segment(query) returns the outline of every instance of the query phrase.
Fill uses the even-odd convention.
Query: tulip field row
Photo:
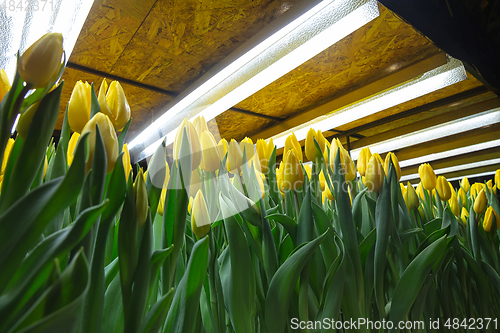
[[[467,331],[463,326],[455,328],[455,318],[491,321],[479,330],[497,333],[500,314],[500,275],[499,206],[500,169],[489,183],[471,183],[464,177],[456,189],[442,176],[437,177],[429,163],[419,166],[419,186],[400,183],[401,171],[396,154],[389,152],[384,158],[365,147],[355,163],[338,139],[326,140],[321,132],[309,129],[303,150],[294,133],[287,137],[281,162],[277,163],[277,149],[272,140],[221,140],[217,143],[203,117],[181,122],[173,144],[173,163],[167,163],[165,143],[159,144],[146,169],[131,165],[126,136],[132,119],[125,93],[118,81],[101,83],[98,94],[93,84],[78,82],[73,89],[57,145],[52,138],[60,107],[63,82],[57,83],[64,69],[62,42],[59,34],[46,34],[18,58],[18,72],[11,82],[0,69],[0,148],[1,164],[0,230],[0,332],[183,333],[258,333],[332,331],[315,323],[341,323],[339,332],[352,322],[393,323],[423,323],[414,332],[435,332],[435,323],[441,322],[440,331]],[[383,325],[382,329],[358,324],[355,332],[399,331],[405,327]],[[18,115],[15,136],[10,132]]]

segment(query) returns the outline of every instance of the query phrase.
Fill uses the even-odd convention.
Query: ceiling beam
[[[412,79],[424,73],[440,66],[446,64],[446,55],[440,52],[415,62],[405,64],[398,70],[394,72],[382,71],[385,75],[359,88],[339,96],[332,96],[330,100],[318,106],[315,106],[293,117],[291,117],[274,126],[270,127],[251,136],[252,141],[261,138],[266,138],[273,136],[309,121],[355,102]]]

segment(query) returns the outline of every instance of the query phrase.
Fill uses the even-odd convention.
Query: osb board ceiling
[[[399,69],[431,55],[440,52],[438,48],[423,36],[418,33],[409,25],[403,22],[383,6],[379,5],[380,16],[287,74],[236,105],[235,107],[278,117],[287,117],[298,113],[326,99],[333,99],[344,94],[390,74]],[[265,120],[258,120],[253,117],[244,117],[233,112],[227,112],[220,115],[216,118],[222,137],[241,139],[246,135],[254,133],[276,122]]]
[[[214,65],[284,12],[300,0],[262,0],[258,1],[246,0],[231,1],[223,0],[188,1],[184,0],[171,1],[149,0],[95,0],[69,61],[74,64],[159,88],[172,92],[166,96],[140,88],[124,86],[129,101],[134,119],[130,129],[129,138],[137,134],[159,116],[159,112],[172,96],[181,92]],[[74,72],[70,80],[67,68],[63,78],[67,80],[58,125],[62,124],[63,112],[74,84],[78,80],[87,80],[89,75],[81,71]],[[102,75],[97,81],[102,81]]]

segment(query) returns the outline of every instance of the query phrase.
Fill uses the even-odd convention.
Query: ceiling
[[[131,140],[161,115],[165,106],[242,44],[297,4],[300,0],[114,0],[95,0],[83,27],[63,75],[65,82],[57,128],[61,127],[65,108],[74,85],[79,80],[94,82],[97,91],[104,77],[121,81],[130,105],[133,119],[127,139]],[[407,81],[446,63],[446,54],[411,26],[379,3],[380,16],[293,70],[210,121],[209,126],[217,138],[242,140],[246,135],[253,139],[270,137],[292,127],[361,100]],[[362,147],[495,108],[500,106],[500,98],[468,72],[466,80],[330,130],[323,133],[331,140],[336,135],[350,149]],[[400,161],[498,139],[500,126],[496,124],[396,150]],[[492,171],[499,169],[500,146],[432,161],[431,165],[436,169],[494,159],[490,165],[473,167],[465,170],[442,172],[449,178]],[[415,174],[418,165],[402,168],[403,175]]]

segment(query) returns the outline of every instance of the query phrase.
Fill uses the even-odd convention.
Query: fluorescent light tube
[[[378,3],[374,0],[326,0],[321,2],[244,54],[183,98],[167,105],[165,113],[135,138],[129,145],[132,155],[138,160],[147,157],[145,149],[151,144],[168,134],[166,144],[174,142],[172,137],[183,118],[192,118],[203,115],[207,122],[295,68],[375,18],[379,16]]]
[[[482,161],[464,164],[450,167],[439,169],[434,170],[435,174],[439,175],[459,171],[491,165],[500,164],[500,158],[495,158],[497,159],[493,159]],[[410,180],[417,179],[420,177],[418,173],[413,174],[402,176],[400,180],[401,182],[405,182]]]
[[[482,150],[498,147],[500,146],[500,139],[495,140],[458,148],[442,152],[435,153],[419,157],[406,160],[399,161],[400,168],[402,168],[414,165],[419,165],[424,163],[428,163],[432,161],[451,157],[470,153]]]
[[[316,130],[326,131],[352,122],[374,114],[389,108],[459,82],[467,79],[467,75],[461,62],[449,56],[448,63],[435,69],[425,73],[419,77],[404,84],[362,101],[340,109],[332,113],[317,118],[272,137],[277,148],[283,147],[287,136],[293,132],[299,141],[305,139],[309,128],[313,127]]]
[[[29,46],[35,42],[46,33],[51,32],[60,32],[63,36],[63,48],[66,53],[66,61],[69,59],[81,29],[90,10],[94,1],[92,0],[72,0],[74,1],[52,0],[47,1],[39,0],[37,1],[15,1],[15,6],[10,11],[9,1],[6,2],[6,6],[0,13],[0,68],[4,69],[11,80],[13,79],[16,69],[17,59],[16,55],[18,51],[24,52]]]
[[[500,122],[500,108],[496,108],[491,110],[479,113],[425,129],[370,145],[370,150],[380,154],[427,142],[449,136],[469,131]],[[353,160],[356,160],[362,148],[351,150],[351,156]]]

